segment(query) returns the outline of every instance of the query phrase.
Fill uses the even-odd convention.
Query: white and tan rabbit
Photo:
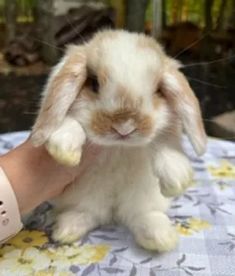
[[[137,242],[144,248],[159,251],[168,251],[176,246],[178,238],[177,233],[166,214],[169,200],[163,196],[179,195],[190,185],[192,177],[192,169],[181,148],[182,129],[184,129],[197,153],[203,154],[206,143],[206,137],[203,126],[198,102],[183,74],[178,70],[179,66],[177,62],[167,57],[155,40],[142,34],[129,33],[125,31],[101,31],[87,44],[69,47],[64,57],[53,71],[46,87],[38,117],[34,126],[31,138],[35,145],[45,144],[51,154],[62,163],[69,165],[75,165],[79,163],[82,145],[87,141],[103,146],[103,150],[93,166],[79,180],[79,184],[76,180],[56,202],[56,207],[59,212],[53,234],[53,239],[64,242],[71,242],[78,239],[97,226],[116,221],[126,225],[132,232]]]

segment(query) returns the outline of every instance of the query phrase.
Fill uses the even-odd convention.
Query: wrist
[[[34,202],[37,195],[34,194],[34,187],[38,185],[38,175],[42,174],[42,157],[43,159],[43,163],[45,163],[46,150],[42,147],[38,148],[33,147],[30,142],[27,141],[21,145],[0,158],[0,165],[4,170],[8,178],[15,193],[21,214],[25,213],[36,206]]]
[[[19,232],[22,228],[23,226],[21,222],[21,219],[17,202],[15,195],[15,194],[9,181],[3,169],[0,166],[0,243],[1,243],[8,239],[12,236]]]

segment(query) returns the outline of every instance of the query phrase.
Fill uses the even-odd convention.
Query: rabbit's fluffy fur
[[[71,242],[78,239],[97,226],[115,221],[126,225],[132,232],[137,242],[144,248],[160,251],[169,251],[177,245],[178,235],[166,214],[168,203],[167,197],[181,194],[191,184],[192,174],[190,163],[182,151],[180,140],[184,129],[197,153],[202,154],[205,148],[206,138],[203,126],[198,102],[184,76],[179,70],[179,64],[167,56],[154,39],[141,34],[129,33],[125,31],[101,31],[87,44],[69,47],[64,57],[52,72],[44,92],[40,111],[32,132],[31,138],[35,145],[45,144],[50,153],[60,162],[69,165],[79,164],[82,146],[86,140],[102,146],[102,150],[92,166],[79,179],[79,183],[75,180],[56,201],[56,208],[58,212],[57,221],[53,234],[53,239],[64,242]]]

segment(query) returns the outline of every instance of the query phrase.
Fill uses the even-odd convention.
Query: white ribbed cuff
[[[0,168],[0,243],[2,243],[8,239],[15,235],[21,230],[23,226],[16,197],[11,185],[6,175],[1,167]]]

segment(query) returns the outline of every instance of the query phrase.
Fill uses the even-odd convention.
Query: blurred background
[[[160,41],[167,53],[181,61],[185,66],[182,70],[186,75],[200,101],[204,119],[208,134],[217,137],[234,140],[235,136],[235,0],[108,0],[100,1],[66,0],[0,0],[0,133],[27,129],[31,127],[37,111],[42,89],[51,66],[55,64],[63,53],[65,46],[72,43],[81,43],[89,39],[96,30],[107,28],[123,28],[130,31],[145,32]]]

